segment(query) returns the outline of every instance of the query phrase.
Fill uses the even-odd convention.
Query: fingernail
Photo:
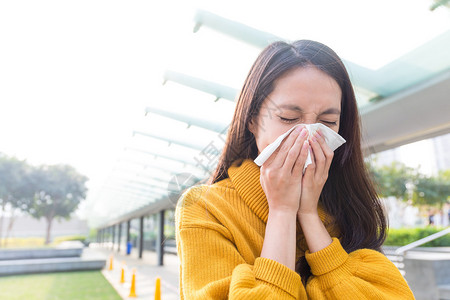
[[[307,130],[303,128],[301,132],[301,137],[305,137],[307,134]]]

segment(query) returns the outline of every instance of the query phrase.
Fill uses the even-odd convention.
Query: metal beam
[[[144,188],[155,184],[151,181],[142,181],[135,180],[122,178],[114,177],[115,178],[110,178],[108,181],[108,183],[126,184],[131,185],[136,185]],[[158,183],[162,184],[166,184],[169,182],[167,181],[161,181]],[[150,182],[151,182],[153,183],[151,184]]]
[[[171,81],[211,94],[217,96],[216,101],[221,98],[232,101],[234,102],[238,92],[236,89],[220,84],[195,77],[181,73],[169,70],[166,70],[164,74],[164,83],[167,81]]]
[[[190,116],[190,115],[162,109],[154,107],[146,107],[146,113],[153,113],[187,123],[189,126],[193,125],[199,127],[219,133],[221,133],[225,131],[229,125],[225,123],[220,123],[216,121],[198,118]]]
[[[113,169],[113,172],[119,172],[119,174],[125,174],[123,173],[133,174],[132,178],[130,180],[146,183],[148,181],[141,181],[144,180],[154,180],[159,181],[164,183],[169,181],[172,175],[166,171],[162,172],[167,174],[167,179],[162,178],[161,179],[162,175],[158,177],[150,176],[149,176],[145,173],[140,173],[143,171],[139,170],[132,170],[124,168],[117,168],[117,167]],[[125,180],[128,180],[127,176],[126,178],[114,175],[111,175],[111,176]]]
[[[113,186],[109,187],[105,186],[103,187],[109,191],[113,191],[115,193],[108,198],[110,198],[117,195],[117,193],[120,193],[119,197],[126,197],[134,199],[136,199],[136,202],[141,202],[141,200],[150,199],[152,199],[152,196],[160,196],[160,194],[157,195],[149,193],[143,193],[137,192],[129,188],[122,188]],[[134,198],[132,197],[135,196]]]
[[[109,210],[110,209],[124,206],[129,207],[144,206],[154,202],[165,196],[163,195],[154,195],[153,197],[136,195],[129,192],[119,190],[118,193],[121,193],[118,195],[111,195],[106,198]]]
[[[168,182],[164,182],[164,186],[151,184],[149,183],[145,183],[134,181],[127,181],[116,179],[111,179],[108,181],[108,185],[112,185],[115,186],[128,188],[146,192],[157,193],[161,195],[166,193],[168,190]]]
[[[157,201],[148,204],[142,207],[137,208],[120,216],[108,220],[102,225],[98,226],[98,228],[101,228],[109,226],[112,224],[116,224],[121,221],[131,219],[138,218],[145,215],[154,214],[158,212],[163,209],[174,209],[176,204],[168,196]]]
[[[233,21],[207,11],[201,10],[198,9],[194,17],[195,26],[193,31],[197,33],[201,26],[206,26],[214,30],[218,31],[259,48],[263,48],[273,42],[281,40],[288,41],[277,36],[254,28],[235,21]]]
[[[203,151],[205,148],[205,146],[194,143],[190,141],[185,141],[172,139],[167,137],[167,136],[161,134],[153,133],[139,131],[135,131],[134,130],[133,135],[140,135],[145,137],[149,137],[162,140],[168,142],[169,144],[173,143],[181,146],[193,149],[200,151]],[[215,151],[210,155],[219,154],[218,151]]]
[[[154,156],[156,158],[160,157],[163,158],[175,161],[182,163],[186,166],[186,165],[190,165],[194,167],[198,167],[197,166],[194,162],[194,161],[191,162],[180,159],[176,157],[171,156],[159,153],[155,151],[152,151],[134,148],[128,147],[126,147],[125,150],[128,151],[133,151],[145,154],[150,156]]]
[[[116,211],[124,212],[127,208],[131,208],[133,209],[136,207],[142,207],[154,202],[158,200],[157,199],[153,199],[140,202],[137,202],[133,200],[129,200],[129,197],[127,200],[123,200],[123,198],[116,198],[110,197],[108,202],[103,204],[107,205],[107,209],[105,209],[110,216]]]
[[[113,218],[114,212],[118,212],[116,214],[126,213],[126,211],[133,210],[137,208],[144,207],[150,204],[158,201],[164,197],[154,198],[145,198],[145,200],[137,201],[129,196],[127,197],[118,198],[110,197],[107,200],[109,201],[104,201],[104,204],[107,208],[107,213],[110,218]]]
[[[165,187],[149,184],[146,187],[142,186],[138,186],[130,184],[126,184],[122,183],[117,185],[112,185],[110,186],[114,188],[114,187],[128,189],[131,191],[136,191],[150,194],[156,193],[160,195],[163,194],[168,191],[167,187]],[[109,187],[111,183],[107,183],[109,184],[104,187]]]
[[[165,171],[171,174],[171,176],[174,176],[182,172],[176,172],[164,166],[159,165],[146,162],[135,161],[130,159],[121,159],[120,161],[131,164],[137,165],[146,170],[150,169],[156,169],[160,170]],[[205,171],[204,170],[197,168],[193,168],[191,169],[185,170],[183,171],[188,172],[198,177],[202,177],[202,175],[201,171]]]
[[[159,184],[149,183],[135,182],[131,182],[118,179],[111,178],[105,183],[104,187],[121,187],[125,189],[128,189],[136,191],[147,192],[151,193],[160,194],[164,193],[167,189],[167,183],[163,184],[165,185]]]
[[[205,171],[199,167],[199,162],[194,159],[192,161],[188,161],[155,152],[140,149],[132,148],[126,148],[129,150],[141,153],[151,156],[156,157],[154,158],[160,157],[165,159],[174,161],[184,165],[179,168],[193,168],[198,171]],[[152,161],[147,160],[141,161],[140,160],[122,159],[122,161],[129,162],[140,165],[145,166],[143,165],[158,168],[161,170],[165,171],[169,170],[164,167],[159,166],[163,164],[160,160],[159,163],[155,162],[156,159]],[[171,179],[165,180],[163,181],[166,182]],[[152,177],[156,180],[158,178]],[[160,182],[164,180],[159,179]],[[173,171],[170,168],[169,171]]]

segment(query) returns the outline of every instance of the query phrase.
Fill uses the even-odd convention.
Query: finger
[[[285,163],[284,163],[283,167],[286,167],[290,175],[294,172],[294,166],[301,151],[303,144],[307,139],[307,130],[302,130],[301,134],[297,136],[296,140],[295,140],[293,145],[290,149],[286,157]]]
[[[315,180],[314,179],[315,174],[317,174],[316,169],[316,161],[313,149],[312,150],[311,142],[309,145],[309,150],[311,157],[311,164],[308,165],[303,175],[303,179],[302,182],[303,186],[307,187],[311,187]]]
[[[303,173],[303,178],[302,183],[306,183],[302,186],[309,187],[313,184],[314,179],[314,175],[317,173],[316,170],[316,165],[313,152],[312,150],[311,152],[310,150],[312,163],[309,165],[307,167],[304,174]],[[311,151],[311,146],[310,145],[310,149]]]
[[[269,157],[263,165],[264,166],[272,165],[276,165],[276,163],[274,163],[275,159],[278,157],[282,146],[285,142],[287,140],[288,136],[283,139],[283,140],[277,148]]]
[[[292,176],[301,177],[303,176],[303,169],[308,155],[309,149],[309,145],[307,140],[304,140],[303,144],[302,142],[302,147],[300,152],[294,165],[292,171]]]
[[[326,158],[323,152],[320,140],[323,138],[316,132],[312,137],[311,140],[311,146],[313,150],[313,154],[314,158],[313,162],[315,162],[316,167],[316,171],[315,173],[320,176],[322,176],[325,169],[326,162]]]
[[[302,131],[302,127],[299,126],[290,132],[288,136],[285,137],[279,147],[278,146],[279,150],[272,162],[271,165],[276,168],[280,168],[284,165],[286,158],[287,155],[290,149],[294,143],[297,137],[300,133]]]
[[[328,145],[325,140],[321,132],[319,130],[318,132],[319,134],[317,140],[321,148],[323,154],[325,158],[324,171],[328,173],[334,154],[334,153]]]

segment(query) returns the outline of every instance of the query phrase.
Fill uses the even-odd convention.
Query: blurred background
[[[132,279],[119,284],[120,263],[131,274],[135,268],[138,296],[151,298],[158,288],[155,278],[160,277],[163,298],[178,299],[178,261],[175,244],[174,211],[179,197],[187,187],[205,182],[217,163],[234,110],[237,95],[251,66],[262,49],[273,41],[316,40],[332,48],[343,60],[349,72],[356,94],[362,120],[363,148],[367,163],[389,216],[390,231],[384,246],[389,258],[397,265],[419,299],[450,299],[450,64],[450,2],[445,0],[355,1],[232,1],[0,1],[0,277],[0,299],[81,299],[80,290],[86,291],[88,299],[119,299],[131,295]],[[64,257],[77,259],[66,263],[65,272],[54,275],[48,260]],[[417,270],[425,268],[442,274],[425,283]],[[32,294],[26,294],[14,285],[27,279]],[[448,268],[446,273],[425,262],[431,259]],[[57,254],[63,247],[83,250],[74,254]],[[36,258],[37,250],[55,251]],[[104,284],[104,291],[96,291],[100,283]]]

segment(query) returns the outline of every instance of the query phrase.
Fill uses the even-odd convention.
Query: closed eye
[[[335,126],[337,125],[337,122],[321,121],[324,123]]]
[[[281,121],[288,123],[290,123],[294,122],[298,120],[298,119],[299,118],[291,119],[280,117]]]
[[[297,118],[291,119],[280,117],[280,120],[287,123],[292,123],[297,121],[299,119]],[[333,126],[337,126],[337,122],[323,121],[324,120],[320,121],[328,125]]]

